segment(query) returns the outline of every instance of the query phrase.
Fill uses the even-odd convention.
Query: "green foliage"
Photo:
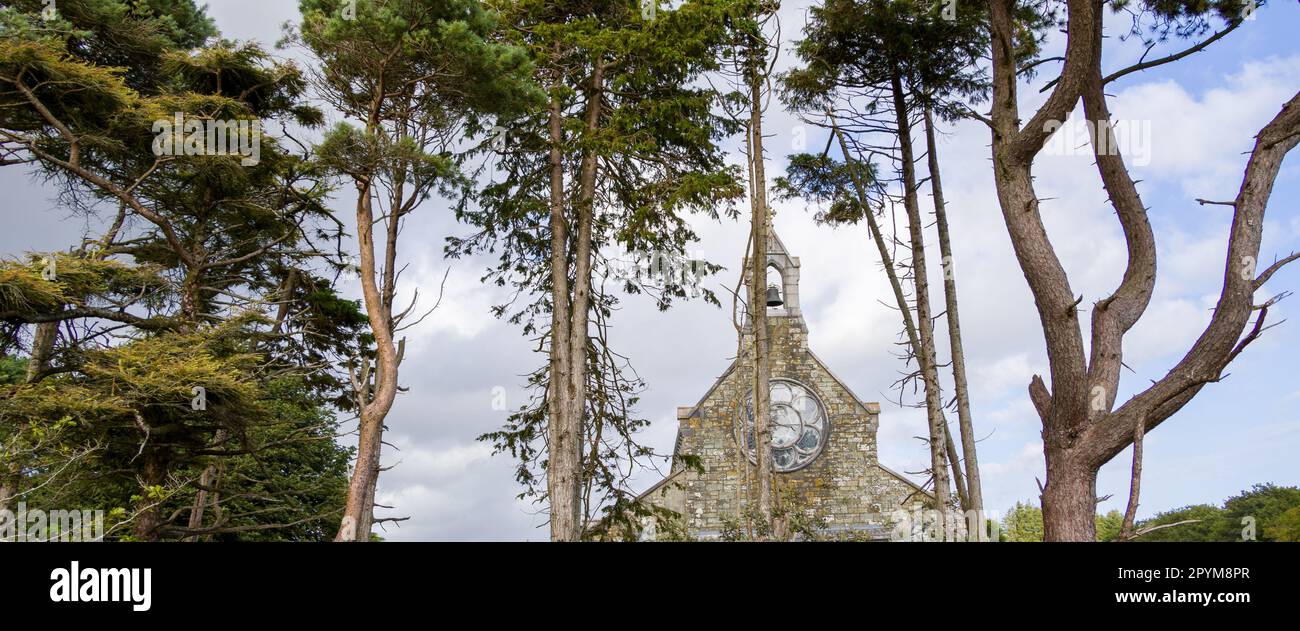
[[[683,217],[690,212],[710,217],[735,216],[734,202],[743,194],[738,167],[726,165],[721,140],[739,131],[738,123],[716,112],[714,106],[726,96],[701,84],[705,74],[716,70],[730,33],[723,27],[734,13],[733,3],[714,0],[693,0],[646,23],[633,3],[599,3],[594,11],[583,2],[500,2],[505,36],[529,50],[541,84],[547,84],[562,114],[565,181],[576,182],[583,155],[597,155],[593,249],[682,256],[696,236]],[[475,195],[478,206],[458,209],[458,218],[480,230],[469,237],[449,239],[448,252],[452,257],[491,252],[500,257],[484,278],[538,300],[497,306],[496,314],[523,325],[526,336],[537,331],[536,315],[548,313],[549,269],[533,262],[549,260],[549,145],[547,109],[536,106],[524,116],[502,122],[509,149],[497,152],[487,145],[480,149],[494,171],[482,173],[492,180]],[[661,310],[688,296],[685,282],[669,277],[658,283],[618,279],[605,256],[597,256],[595,274],[628,293],[653,295]],[[601,95],[603,116],[597,129],[586,129],[584,114],[593,89]],[[579,186],[572,184],[565,190],[567,214],[574,214],[579,203]],[[590,86],[594,60],[599,57],[606,66],[602,86]],[[701,273],[715,273],[721,267],[701,261]],[[714,293],[705,289],[702,298],[716,304]],[[606,310],[613,302],[604,301],[596,308]]]
[[[590,541],[620,541],[627,542],[638,541],[646,535],[645,530],[646,524],[655,523],[654,541],[688,541],[693,539],[685,525],[685,517],[674,511],[663,507],[640,501],[630,495],[617,497],[603,508],[603,517],[583,533],[583,539]]]
[[[789,156],[785,176],[776,177],[774,192],[779,199],[802,199],[827,206],[813,217],[817,222],[832,225],[855,224],[864,219],[866,210],[862,208],[856,196],[848,194],[854,187],[852,167],[859,169],[858,178],[868,186],[876,186],[876,170],[873,164],[855,161],[848,165],[822,153],[817,155],[804,153]]]
[[[1195,523],[1182,524],[1149,532],[1137,539],[1141,541],[1214,541],[1227,542],[1249,540],[1291,540],[1294,511],[1300,504],[1300,487],[1289,487],[1265,483],[1254,485],[1249,489],[1225,500],[1221,507],[1209,505],[1194,505],[1159,514],[1138,524],[1139,530],[1191,520],[1199,520]]]
[[[434,183],[463,184],[457,181],[460,175],[449,155],[429,153],[408,136],[391,137],[385,134],[370,134],[349,124],[340,122],[325,135],[317,150],[321,164],[334,171],[355,178],[364,178],[371,174],[380,174],[393,181],[408,177],[413,181]]]
[[[0,310],[41,313],[58,306],[90,304],[93,298],[114,299],[129,295],[144,294],[157,296],[167,288],[167,282],[159,276],[161,271],[158,267],[133,265],[117,261],[91,258],[57,252],[42,254],[29,254],[26,262],[15,260],[0,261]]]
[[[541,92],[528,80],[533,70],[523,49],[495,40],[496,17],[475,0],[434,1],[395,0],[379,3],[354,3],[355,15],[344,15],[342,0],[301,0],[302,23],[297,37],[319,60],[324,80],[324,98],[347,117],[361,122],[362,128],[342,121],[327,133],[317,152],[323,166],[364,186],[367,194],[381,181],[397,191],[393,205],[408,213],[436,192],[458,196],[469,186],[450,150],[461,132],[481,131],[487,119],[512,116],[540,102]]]
[[[1295,506],[1271,519],[1269,525],[1264,529],[1267,540],[1283,542],[1300,542],[1300,506]]]
[[[766,521],[752,502],[746,505],[740,516],[724,516],[720,537],[724,541],[796,541],[851,540],[828,533],[829,523],[824,514],[809,503],[807,499],[787,490],[780,494],[778,501],[774,503],[771,522]]]
[[[1113,509],[1103,515],[1098,514],[1095,518],[1095,528],[1097,541],[1102,542],[1109,542],[1117,539],[1123,528],[1124,515],[1119,511]]]
[[[891,106],[887,102],[875,103],[875,90],[886,88],[897,75],[908,91],[946,117],[962,116],[962,109],[950,109],[949,97],[962,97],[974,102],[985,99],[990,85],[978,60],[986,54],[990,43],[982,7],[957,2],[951,19],[943,15],[944,5],[924,0],[826,0],[810,9],[806,37],[797,43],[796,52],[805,65],[781,76],[782,98],[795,110],[820,116],[834,99],[860,95],[866,112]]]
[[[1247,10],[1256,11],[1267,5],[1266,0],[1258,0],[1249,4],[1234,0],[1118,0],[1110,4],[1114,12],[1128,12],[1133,17],[1129,35],[1139,36],[1146,43],[1162,42],[1172,37],[1184,39],[1200,36],[1210,29],[1213,20],[1229,23],[1240,23],[1247,15]]]
[[[1256,540],[1295,541],[1300,523],[1300,488],[1279,486],[1272,484],[1256,484],[1252,488],[1226,500],[1221,508],[1209,504],[1193,505],[1160,513],[1149,519],[1134,524],[1136,532],[1149,531],[1138,536],[1136,541],[1242,541],[1244,531],[1253,520]],[[1043,523],[1041,509],[1028,502],[1018,502],[1002,519],[1002,541],[1043,541]],[[1097,541],[1115,541],[1122,528],[1123,516],[1117,509],[1096,517]]]
[[[138,93],[126,85],[121,68],[95,66],[75,58],[65,50],[57,39],[9,31],[0,40],[0,108],[0,126],[20,132],[29,132],[43,129],[49,124],[42,114],[31,107],[31,98],[39,100],[53,116],[78,129],[88,128],[102,130],[112,127],[114,116],[138,104],[140,100]],[[91,138],[90,150],[114,141],[110,133]],[[51,136],[47,142],[56,142]]]
[[[1001,540],[1015,542],[1041,542],[1044,538],[1043,516],[1040,508],[1028,502],[1019,502],[1003,517],[1001,528]]]
[[[25,500],[33,507],[79,505],[96,508],[120,507],[132,514],[142,505],[155,504],[164,515],[187,516],[196,488],[176,481],[197,480],[205,466],[219,462],[221,491],[229,498],[205,526],[226,539],[330,540],[334,532],[320,520],[338,516],[344,499],[349,451],[335,444],[336,423],[302,379],[258,380],[255,355],[247,353],[248,333],[230,324],[221,329],[159,335],[88,354],[78,371],[15,387],[0,403],[0,427],[25,427],[6,442],[15,453],[21,445],[46,447],[30,452],[25,468],[41,472],[41,462],[67,463],[55,485],[43,486],[40,473],[24,484],[39,490]],[[133,465],[146,461],[165,462],[168,477],[138,484]],[[181,524],[164,525],[161,535],[184,536]],[[195,410],[196,388],[203,388],[203,406]]]
[[[1222,541],[1240,540],[1248,519],[1253,519],[1256,527],[1256,534],[1259,540],[1269,540],[1268,530],[1281,516],[1292,508],[1300,505],[1300,488],[1279,486],[1269,483],[1255,485],[1250,489],[1228,499],[1223,503],[1223,518],[1215,528],[1214,536]]]
[[[136,89],[156,84],[165,76],[160,64],[164,52],[174,49],[197,47],[217,32],[205,9],[191,0],[59,0],[56,5],[57,20],[46,21],[40,16],[48,4],[43,0],[12,0],[7,2],[0,19],[11,30],[21,25],[58,37],[70,53],[79,59],[97,66],[123,68],[129,85]]]
[[[255,356],[240,348],[248,333],[236,322],[217,329],[188,333],[167,333],[85,353],[78,369],[35,383],[16,386],[0,404],[0,421],[71,418],[77,426],[96,432],[111,433],[120,428],[135,428],[141,423],[168,436],[166,444],[180,446],[199,440],[189,433],[213,431],[212,424],[232,430],[240,429],[248,417],[257,413],[257,390],[250,376]],[[191,409],[196,387],[205,389],[208,405],[206,410]]]
[[[497,18],[476,0],[450,0],[435,2],[408,0],[355,3],[355,16],[344,16],[345,0],[300,0],[302,41],[319,57],[333,105],[352,118],[370,121],[372,105],[377,103],[376,120],[392,120],[413,115],[408,109],[415,102],[427,110],[423,115],[440,116],[449,124],[462,115],[472,119],[483,113],[506,115],[539,96],[535,88],[521,80],[531,72],[527,56],[521,49],[491,41]],[[382,85],[386,98],[372,100],[377,86]],[[366,85],[377,77],[383,84]]]
[[[1017,502],[1015,506],[1002,518],[1000,540],[1015,542],[1042,542],[1044,538],[1044,522],[1041,508],[1029,502]],[[1105,514],[1098,514],[1095,518],[1095,525],[1098,541],[1115,541],[1123,527],[1123,514],[1117,510],[1112,510]]]
[[[663,457],[638,444],[635,434],[649,424],[633,412],[644,385],[624,358],[608,347],[605,328],[619,304],[619,293],[650,295],[661,310],[692,293],[685,278],[669,274],[657,279],[619,274],[613,257],[651,255],[684,258],[687,246],[698,238],[685,219],[691,212],[713,218],[736,215],[734,203],[743,193],[738,168],[726,164],[721,141],[739,130],[738,124],[714,110],[725,96],[705,82],[706,74],[717,70],[732,35],[727,26],[744,3],[716,0],[691,0],[646,22],[631,2],[526,2],[489,2],[501,17],[497,37],[527,52],[535,83],[544,86],[559,119],[559,138],[553,141],[546,103],[536,103],[515,117],[498,120],[505,145],[484,142],[475,153],[485,159],[478,180],[488,182],[458,209],[458,218],[476,229],[470,236],[448,239],[447,253],[453,257],[490,253],[498,258],[483,280],[514,290],[514,300],[494,307],[494,314],[520,326],[526,336],[547,336],[553,314],[551,300],[551,149],[557,149],[566,184],[556,200],[570,225],[587,209],[583,194],[583,164],[590,164],[592,266],[591,321],[598,331],[590,336],[584,444],[600,443],[603,448],[582,455],[587,518],[635,523],[639,504],[626,484],[628,472],[644,459]],[[544,364],[528,376],[528,385],[538,395],[506,420],[504,428],[479,437],[519,460],[516,478],[525,487],[521,496],[545,501],[545,398],[550,373]],[[720,265],[692,260],[701,276],[719,271]],[[578,247],[571,230],[564,255],[576,259]],[[701,287],[698,295],[712,304],[720,304],[712,291]],[[598,101],[601,115],[589,124],[587,112]]]
[[[259,45],[221,41],[197,50],[173,50],[163,56],[162,67],[171,79],[172,89],[196,94],[226,97],[238,103],[250,113],[265,116],[286,115],[301,126],[314,127],[323,124],[323,113],[317,108],[304,104],[301,100],[307,86],[306,76],[294,65],[275,62]]]
[[[28,385],[6,376],[0,402],[0,479],[33,504],[110,509],[110,538],[207,537],[329,539],[323,519],[340,511],[348,454],[333,441],[336,423],[329,406],[349,407],[338,359],[365,354],[364,319],[355,302],[340,298],[331,281],[309,270],[328,256],[313,241],[335,239],[342,230],[324,203],[329,190],[325,170],[308,155],[295,155],[268,133],[257,137],[260,160],[246,165],[240,155],[156,155],[157,124],[181,114],[188,120],[278,120],[311,127],[324,121],[320,111],[305,102],[306,78],[295,65],[275,59],[258,45],[218,40],[209,18],[190,0],[70,0],[58,2],[59,19],[43,19],[44,1],[7,2],[0,10],[0,128],[13,157],[24,157],[65,192],[60,199],[81,213],[121,209],[108,234],[61,253],[33,254],[24,259],[0,261],[0,354],[11,355],[33,323],[62,322],[61,331],[98,331],[104,319],[116,327],[111,335],[59,335],[44,378]],[[187,529],[201,479],[214,478],[199,531]]]
[[[1217,541],[1213,533],[1222,518],[1222,509],[1212,505],[1202,504],[1188,506],[1160,513],[1149,519],[1140,521],[1136,526],[1140,530],[1164,526],[1168,527],[1150,531],[1137,537],[1136,541]],[[1193,521],[1174,526],[1172,524]]]
[[[0,386],[18,384],[25,376],[27,368],[27,361],[21,358],[4,355],[0,355]]]
[[[221,506],[226,521],[215,526],[226,531],[214,535],[219,540],[332,541],[345,502],[351,449],[342,448],[333,440],[339,428],[333,414],[315,401],[311,388],[300,380],[278,379],[267,383],[259,394],[268,421],[249,430],[246,440],[253,453],[226,459],[218,464],[225,470],[222,493],[235,498]]]
[[[206,466],[215,464],[220,472],[214,482],[222,503],[207,508],[204,539],[329,541],[345,497],[349,453],[332,440],[336,426],[331,416],[311,399],[308,390],[287,380],[268,384],[260,404],[267,413],[249,422],[246,433],[224,445],[237,455],[199,457],[187,462],[174,461],[171,465],[172,479],[197,480]],[[185,523],[198,490],[189,485],[178,486],[171,482],[138,486],[129,473],[110,466],[121,459],[110,451],[95,452],[76,475],[64,474],[58,487],[42,487],[26,499],[30,506],[84,506],[88,508],[118,507],[108,515],[109,539],[135,539],[130,528],[137,505],[156,502],[161,513],[177,517],[158,534],[164,537],[187,537]]]
[[[20,320],[65,308],[92,307],[109,307],[127,301],[139,302],[154,308],[160,307],[170,295],[170,286],[161,275],[161,267],[150,265],[132,265],[122,262],[61,253],[30,254],[24,260],[14,259],[0,260],[0,320]],[[152,323],[160,327],[168,325],[164,319]],[[0,341],[0,351],[5,350],[4,341]],[[10,335],[6,342],[11,344],[14,338]]]
[[[692,542],[696,540],[687,527],[685,517],[678,513],[670,511],[670,514],[660,517],[656,525],[655,541],[662,542]]]
[[[58,256],[57,283],[34,283],[32,274],[16,280],[12,264],[0,271],[0,294],[12,304],[0,304],[7,321],[21,320],[84,304],[121,309],[134,305],[155,312],[175,305],[162,300],[177,297],[182,311],[171,319],[219,319],[244,309],[238,305],[223,315],[218,304],[248,303],[247,296],[291,290],[296,299],[327,295],[319,279],[302,269],[321,256],[309,238],[329,239],[341,230],[306,230],[312,222],[334,222],[323,202],[328,191],[319,166],[284,151],[270,134],[261,134],[260,162],[249,167],[236,155],[174,155],[160,161],[154,154],[155,124],[181,113],[188,119],[285,119],[302,124],[320,123],[321,112],[302,103],[306,80],[295,66],[277,61],[256,45],[215,40],[198,51],[183,47],[204,41],[212,33],[190,19],[184,2],[151,2],[146,12],[139,3],[125,13],[156,32],[195,31],[195,37],[182,37],[151,56],[158,69],[153,82],[128,82],[117,68],[99,65],[120,52],[139,53],[127,35],[94,43],[111,51],[77,48],[82,40],[53,37],[20,30],[6,31],[0,42],[0,100],[13,106],[0,110],[0,128],[29,137],[46,176],[66,182],[76,194],[69,198],[92,213],[96,199],[123,206],[120,191],[128,188],[140,206],[157,214],[145,223],[145,233],[122,243],[94,243],[74,256]],[[331,351],[345,352],[356,346],[357,326],[344,311],[332,310],[344,320],[328,326],[316,304],[286,304],[286,318],[311,318],[317,333],[331,333],[315,341]],[[132,294],[88,285],[77,275],[83,271],[110,280],[135,282],[143,291]],[[76,175],[62,160],[72,160],[70,138],[76,138],[80,164],[91,176]],[[88,8],[74,3],[66,12],[71,20]],[[122,270],[135,270],[143,278],[121,279]],[[324,387],[340,388],[338,380],[316,379]],[[58,126],[38,111],[37,103],[53,115]],[[114,257],[131,257],[135,266],[113,261]],[[41,77],[59,77],[59,83],[40,83]],[[304,362],[319,364],[320,352]],[[121,3],[99,2],[100,9]],[[291,275],[304,282],[286,283]]]

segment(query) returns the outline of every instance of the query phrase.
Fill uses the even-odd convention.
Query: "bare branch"
[[[1256,289],[1262,287],[1269,279],[1274,274],[1284,266],[1300,258],[1300,252],[1293,252],[1288,256],[1274,263],[1264,270],[1255,280],[1254,285]]]

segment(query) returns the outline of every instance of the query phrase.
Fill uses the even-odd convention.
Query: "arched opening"
[[[769,264],[766,269],[766,276],[765,280],[766,292],[766,303],[769,308],[781,307],[784,303],[784,286],[782,274],[775,264]]]

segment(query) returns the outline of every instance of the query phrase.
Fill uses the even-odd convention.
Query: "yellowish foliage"
[[[66,305],[77,306],[84,305],[96,298],[115,295],[132,296],[158,296],[167,290],[168,285],[156,266],[142,265],[131,265],[118,261],[87,258],[64,253],[33,254],[26,260],[0,260],[0,311],[24,314],[37,314],[48,313]]]

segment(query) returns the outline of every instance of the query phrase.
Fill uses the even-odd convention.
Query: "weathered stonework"
[[[889,514],[917,502],[932,501],[932,497],[906,478],[878,463],[876,437],[879,424],[879,403],[863,403],[808,349],[807,329],[798,306],[798,258],[789,257],[778,238],[769,242],[770,262],[782,275],[784,306],[769,309],[771,377],[794,380],[817,395],[824,406],[830,425],[825,445],[816,459],[799,470],[775,474],[776,486],[783,499],[793,497],[795,505],[824,519],[830,531],[880,539],[889,536]],[[684,526],[694,538],[719,537],[726,521],[737,522],[751,501],[755,469],[741,443],[737,420],[752,388],[752,330],[747,329],[742,338],[741,354],[695,406],[678,409],[679,424],[675,454],[698,456],[703,473],[678,465],[667,478],[642,495],[642,500],[681,514]]]

